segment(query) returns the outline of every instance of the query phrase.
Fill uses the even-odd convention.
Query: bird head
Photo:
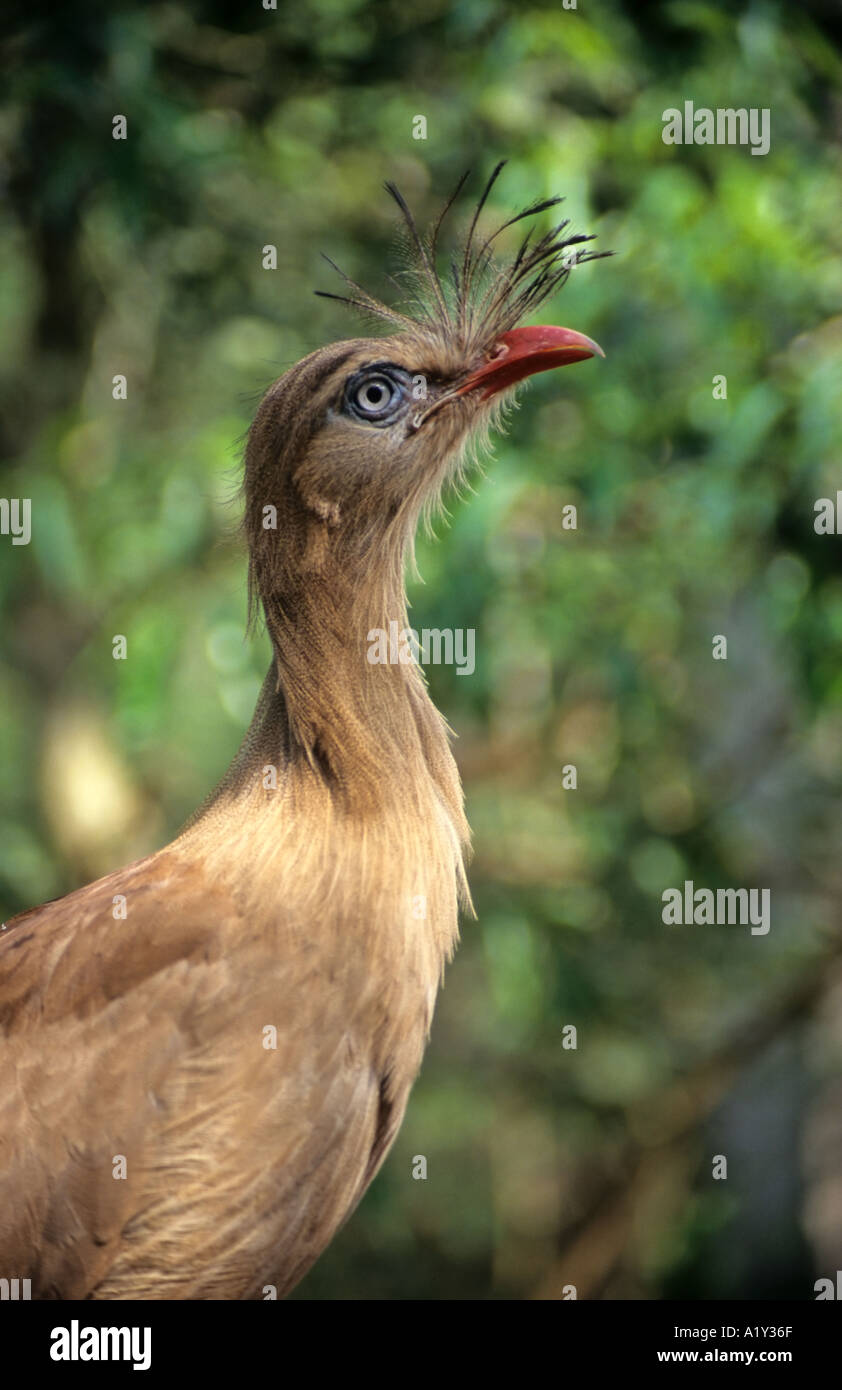
[[[411,313],[387,306],[345,276],[348,295],[324,295],[355,307],[391,329],[388,336],[340,341],[307,356],[277,381],[264,398],[251,431],[246,453],[246,527],[250,546],[252,596],[269,606],[320,578],[359,590],[377,572],[399,582],[420,514],[436,503],[444,483],[458,473],[465,446],[499,420],[500,410],[516,385],[533,374],[605,354],[593,340],[572,328],[521,325],[521,321],[565,282],[572,265],[607,254],[580,249],[590,236],[569,235],[566,219],[534,241],[529,232],[510,264],[494,262],[495,241],[506,228],[555,206],[561,199],[542,200],[521,211],[484,240],[478,234],[478,220],[503,165],[498,165],[477,204],[462,254],[452,263],[449,283],[441,281],[436,265],[439,230],[464,181],[463,177],[427,238],[422,237],[399,189],[387,184],[403,215],[413,260]]]

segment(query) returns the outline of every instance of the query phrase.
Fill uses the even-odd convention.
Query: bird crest
[[[318,296],[336,300],[354,308],[397,331],[423,335],[435,346],[470,356],[515,327],[565,284],[573,265],[609,256],[613,252],[582,249],[595,235],[570,233],[571,219],[563,219],[538,238],[530,227],[511,261],[500,262],[495,258],[497,240],[510,228],[560,205],[564,200],[560,196],[537,200],[511,217],[484,239],[478,231],[480,218],[506,161],[497,163],[475,207],[461,254],[452,255],[447,276],[442,277],[438,270],[440,233],[471,172],[465,171],[427,234],[422,233],[401,191],[389,180],[384,185],[400,210],[408,238],[411,265],[399,275],[411,285],[409,312],[384,303],[347,275],[327,256],[323,256],[349,287],[349,295],[316,290]],[[390,278],[402,288],[397,275]]]

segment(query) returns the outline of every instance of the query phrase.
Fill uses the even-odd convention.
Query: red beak
[[[470,375],[456,393],[460,395],[476,390],[481,391],[481,400],[486,400],[500,391],[533,374],[587,359],[595,355],[606,356],[598,344],[581,333],[563,327],[545,326],[515,328],[503,335],[496,341],[493,358]]]

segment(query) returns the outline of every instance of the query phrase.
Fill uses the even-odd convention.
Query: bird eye
[[[403,405],[406,397],[404,383],[382,370],[373,371],[368,370],[356,374],[348,381],[345,393],[345,406],[347,411],[358,419],[375,424],[390,424]]]
[[[379,413],[390,403],[393,392],[392,385],[382,378],[376,378],[357,388],[354,399],[358,408],[373,413]]]

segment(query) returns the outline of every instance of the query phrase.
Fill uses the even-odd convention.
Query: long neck
[[[228,803],[249,797],[267,768],[277,768],[279,777],[295,776],[323,783],[337,808],[359,816],[377,816],[397,806],[407,809],[414,803],[420,815],[433,797],[442,805],[462,846],[470,834],[464,817],[461,786],[449,746],[447,726],[431,701],[418,666],[395,658],[407,652],[404,644],[396,652],[394,636],[407,628],[407,603],[399,564],[384,566],[372,582],[359,572],[308,573],[299,583],[287,583],[283,592],[264,599],[268,628],[273,644],[273,658],[248,732],[224,780],[199,816],[223,798]]]
[[[431,721],[437,718],[417,668],[391,659],[370,661],[383,655],[371,635],[407,626],[406,600],[401,579],[378,577],[378,581],[366,583],[364,577],[335,570],[326,574],[313,572],[266,602],[267,624],[273,643],[278,682],[291,737],[291,754],[300,753],[348,796],[368,799],[376,796],[391,773],[416,752],[416,722],[419,710]]]

